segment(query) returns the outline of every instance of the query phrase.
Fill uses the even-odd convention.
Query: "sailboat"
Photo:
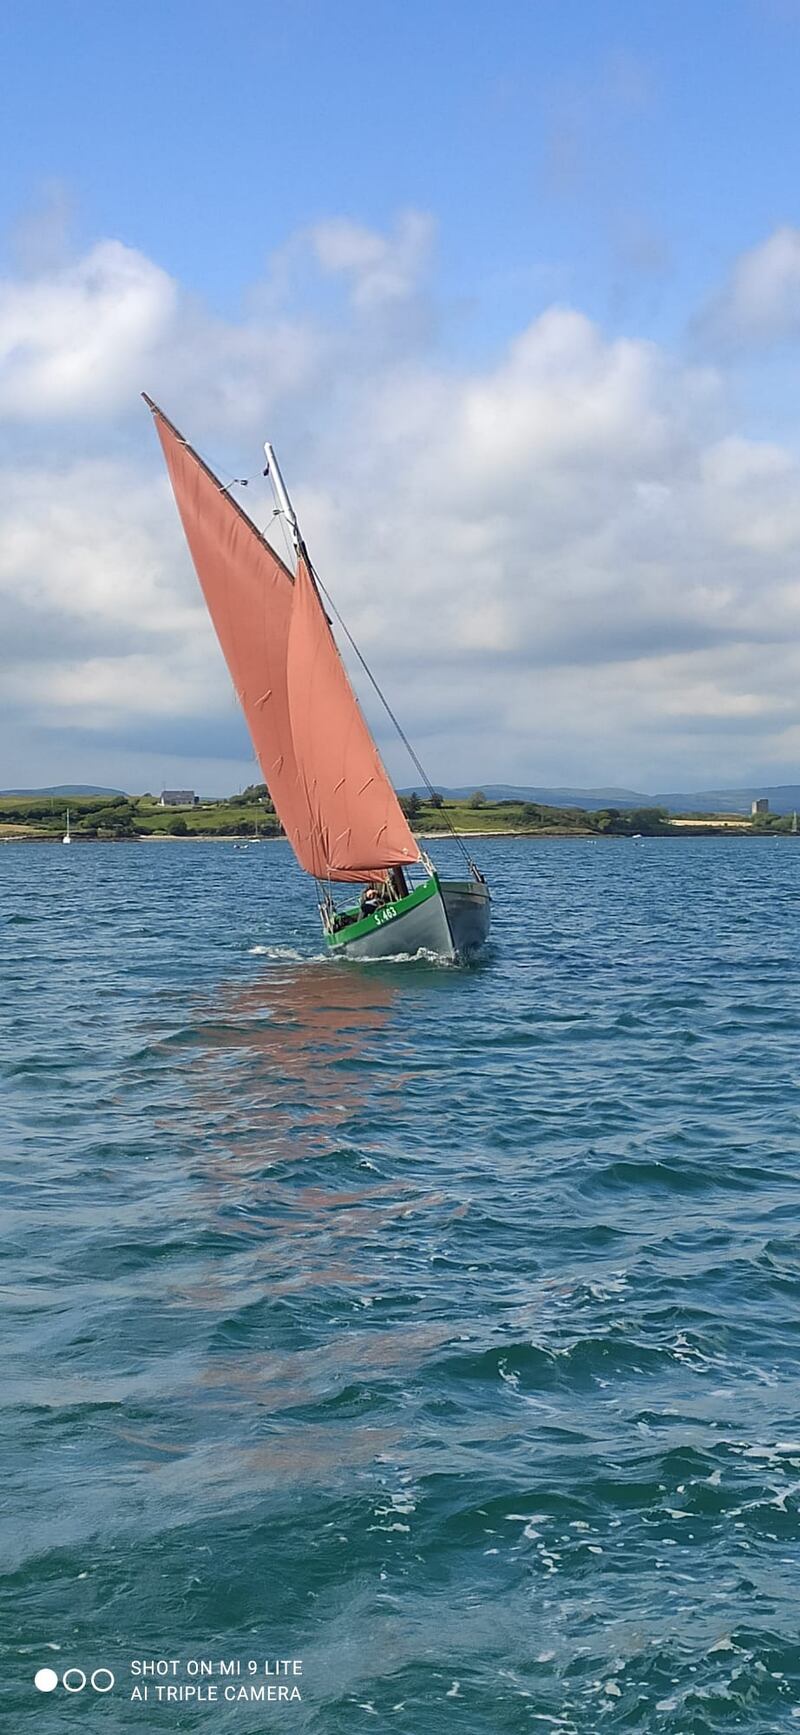
[[[798,817],[796,809],[793,813],[790,831],[791,835],[798,835]]]
[[[283,561],[224,486],[152,399],[142,394],[154,419],[195,570],[240,702],[271,799],[300,867],[316,881],[324,941],[333,955],[366,960],[431,953],[450,961],[465,961],[485,943],[489,933],[490,892],[482,874],[464,851],[469,877],[444,881],[415,838],[379,755],[342,661],[325,604],[333,607],[312,564],[271,445],[264,448],[278,513],[289,529],[294,551],[294,570]],[[359,902],[336,905],[335,887],[363,885]]]
[[[66,826],[65,833],[62,839],[62,845],[71,845],[70,824],[70,820],[69,809],[66,810]]]

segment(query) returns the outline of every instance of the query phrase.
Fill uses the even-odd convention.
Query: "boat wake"
[[[425,964],[452,969],[455,961],[426,948],[421,948],[415,953],[404,953],[378,958],[355,958],[323,952],[308,953],[286,945],[263,945],[257,944],[248,948],[248,956],[258,956],[277,962],[293,962],[307,964],[323,962],[334,965],[352,965]]]
[[[297,948],[284,945],[257,945],[248,948],[248,955],[253,956],[265,957],[280,962],[293,962],[302,963],[323,961],[327,955],[320,953],[310,954],[302,951]]]
[[[449,970],[463,967],[458,960],[447,957],[428,948],[423,947],[413,953],[399,953],[370,958],[359,957],[355,958],[344,956],[331,960],[352,967],[358,967],[379,965],[383,967],[395,965],[426,965]]]
[[[423,947],[413,953],[400,953],[381,958],[349,960],[356,963],[377,964],[427,964],[449,969],[453,966],[454,960],[447,958],[432,950]]]
[[[351,969],[375,966],[400,966],[433,967],[439,970],[473,970],[487,963],[491,956],[491,948],[486,945],[470,957],[457,959],[446,957],[429,948],[422,947],[413,953],[402,953],[372,958],[355,958],[342,954],[332,954],[328,952],[307,952],[291,946],[276,944],[257,944],[248,948],[247,956],[265,958],[277,963],[323,964]]]

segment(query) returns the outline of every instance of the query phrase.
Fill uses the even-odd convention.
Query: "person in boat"
[[[408,895],[408,887],[402,868],[398,866],[388,871],[383,880],[371,882],[362,893],[359,906],[362,917],[369,915],[388,903],[404,898]]]
[[[387,888],[384,882],[372,882],[365,887],[361,895],[359,905],[361,916],[366,917],[375,913],[387,900]]]
[[[355,922],[375,913],[377,909],[397,899],[407,895],[407,885],[401,868],[390,870],[384,880],[370,882],[364,889],[360,897],[357,909],[332,912],[331,919],[332,932],[337,932]]]

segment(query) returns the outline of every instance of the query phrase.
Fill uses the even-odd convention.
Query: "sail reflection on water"
[[[214,1239],[201,1277],[192,1279],[192,1305],[224,1314],[235,1292],[237,1305],[297,1287],[342,1285],[349,1290],[365,1281],[364,1252],[383,1226],[406,1210],[416,1182],[378,1176],[384,1134],[407,1079],[397,1056],[403,1042],[390,1023],[398,986],[374,969],[365,973],[314,962],[272,964],[248,982],[222,985],[210,1003],[195,1004],[191,1026],[179,1033],[182,1053],[191,1038],[192,1057],[182,1074],[180,1121],[188,1180],[187,1219]],[[393,1064],[385,1068],[381,1057],[391,1029]],[[188,1298],[181,1284],[180,1303]]]
[[[376,972],[355,972],[311,961],[301,964],[274,964],[247,983],[238,981],[221,986],[212,1005],[197,1009],[197,1043],[204,1051],[203,1063],[192,1071],[192,1106],[228,1185],[237,1176],[331,1151],[347,1122],[363,1108],[371,1092],[401,1089],[402,1076],[394,1072],[376,1079],[373,1062],[390,1017],[399,987]]]
[[[227,983],[194,1000],[182,1025],[148,1052],[176,1086],[161,1124],[173,1188],[177,1177],[183,1202],[180,1222],[167,1230],[171,1252],[151,1275],[152,1297],[178,1321],[191,1322],[191,1353],[177,1370],[170,1362],[171,1393],[160,1402],[157,1423],[110,1425],[124,1451],[151,1463],[164,1497],[239,1501],[250,1491],[315,1478],[338,1478],[345,1466],[368,1466],[394,1446],[396,1430],[350,1420],[344,1428],[326,1406],[355,1391],[367,1393],[394,1370],[399,1378],[450,1339],[451,1322],[417,1317],[417,1279],[408,1258],[424,1213],[433,1234],[443,1233],[454,1214],[454,1200],[427,1186],[424,1169],[404,1162],[400,1095],[410,1080],[403,1063],[404,1035],[394,1016],[402,986],[379,966],[361,972],[325,963],[269,960],[246,982]],[[376,1304],[387,1295],[394,1299],[390,1316]]]

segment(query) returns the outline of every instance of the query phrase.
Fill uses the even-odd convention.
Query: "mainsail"
[[[302,866],[312,873],[311,858],[304,859],[303,842],[308,830],[307,806],[295,763],[286,680],[286,657],[293,590],[291,574],[235,502],[157,407],[147,398],[155,420],[180,516],[200,584],[278,816]]]
[[[420,853],[362,715],[339,654],[315,584],[301,551],[295,578],[222,485],[153,402],[145,398],[154,416],[189,548],[274,806],[301,867],[319,879],[359,881],[420,859]]]

